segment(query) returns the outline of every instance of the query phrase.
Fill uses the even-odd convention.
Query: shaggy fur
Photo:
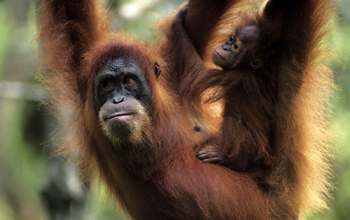
[[[216,119],[184,102],[176,89],[182,81],[169,80],[175,75],[182,73],[173,67],[178,64],[170,60],[179,60],[177,53],[165,57],[163,49],[170,44],[178,44],[175,40],[163,36],[159,41],[160,46],[151,48],[128,36],[109,32],[107,17],[104,12],[99,10],[95,2],[90,0],[44,0],[41,21],[41,27],[39,36],[43,58],[43,66],[46,71],[41,78],[51,93],[51,99],[56,108],[67,110],[68,119],[58,144],[63,153],[77,149],[81,158],[81,165],[88,174],[94,167],[128,216],[137,220],[159,219],[266,219],[268,215],[266,194],[262,192],[249,176],[231,171],[224,167],[201,163],[195,158],[196,147],[207,138],[208,134],[217,130]],[[137,140],[121,141],[117,143],[106,135],[100,123],[94,105],[96,72],[110,59],[119,57],[135,59],[145,73],[152,95],[152,109],[148,123],[144,124]],[[162,68],[162,74],[156,79],[153,68],[156,60]],[[165,34],[170,29],[172,17],[163,24]],[[201,123],[203,132],[195,132],[192,127]],[[227,6],[229,1],[223,1]]]
[[[330,135],[327,128],[327,104],[332,85],[332,73],[320,63],[329,58],[327,48],[323,45],[329,35],[329,18],[333,15],[331,3],[324,0],[293,1],[287,8],[293,8],[284,12],[283,35],[284,48],[281,54],[281,60],[276,67],[279,74],[277,85],[276,107],[272,143],[276,148],[274,169],[267,174],[268,191],[263,191],[248,173],[239,173],[221,166],[203,163],[195,158],[195,154],[208,137],[219,132],[221,119],[216,110],[219,106],[202,104],[195,106],[187,94],[196,78],[205,70],[205,66],[198,67],[183,48],[188,47],[182,44],[182,38],[172,32],[172,15],[159,26],[162,33],[155,46],[142,45],[128,35],[109,33],[109,19],[93,0],[44,0],[43,4],[39,36],[44,70],[42,80],[51,93],[51,101],[55,107],[69,113],[61,137],[57,142],[63,155],[78,149],[82,168],[89,174],[94,167],[128,216],[134,219],[282,219],[293,219],[295,213],[314,210],[325,206],[325,198],[328,194],[329,148]],[[152,92],[153,108],[149,123],[144,125],[140,136],[131,142],[115,143],[106,136],[100,124],[94,106],[94,89],[97,70],[110,58],[121,57],[136,59],[144,71]],[[205,60],[213,42],[219,43],[225,32],[220,29],[235,23],[238,11],[231,8],[244,8],[240,1],[217,0],[213,1],[190,0],[186,28],[194,47]],[[153,69],[154,60],[162,67],[162,73],[156,80]],[[202,132],[195,132],[193,127],[199,124]]]
[[[225,72],[221,70],[203,70],[203,63],[192,57],[193,62],[199,72],[186,72],[187,82],[182,88],[183,96],[189,96],[188,100],[195,101],[195,107],[204,99],[208,101],[208,93],[199,96],[209,88],[214,92],[209,96],[209,100],[213,101],[222,98],[224,102],[224,109],[222,113],[223,120],[220,133],[218,134],[219,140],[215,141],[231,161],[229,167],[236,171],[251,173],[252,177],[258,177],[258,182],[267,190],[271,219],[296,219],[300,212],[302,216],[326,207],[326,200],[332,187],[329,181],[330,169],[332,154],[330,144],[333,136],[328,127],[329,101],[334,86],[332,73],[323,63],[333,59],[329,43],[332,32],[331,19],[335,14],[335,7],[332,1],[323,0],[297,1],[285,1],[271,0],[265,2],[255,16],[253,13],[242,13],[241,19],[233,20],[234,30],[253,25],[259,28],[260,32],[258,46],[250,49],[240,57],[235,66],[250,59],[258,58],[264,61],[264,67],[258,71],[248,68],[237,68]],[[197,50],[198,55],[192,50],[193,57],[203,56],[201,50]],[[218,36],[212,39],[219,39],[224,32],[218,31]],[[223,19],[222,25],[229,20]],[[191,34],[191,30],[187,30],[187,34]],[[233,32],[226,34],[226,38]],[[187,55],[191,51],[186,49]]]

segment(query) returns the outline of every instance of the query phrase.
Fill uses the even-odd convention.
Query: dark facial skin
[[[122,57],[108,60],[105,66],[98,71],[95,89],[95,105],[101,123],[107,135],[114,141],[129,140],[138,135],[142,131],[142,127],[149,119],[149,115],[152,109],[151,96],[149,85],[145,77],[145,73],[139,66],[135,60]],[[156,62],[154,70],[156,75],[160,75],[160,68]]]
[[[220,45],[216,46],[212,54],[212,59],[215,64],[219,66],[225,70],[230,70],[236,62],[243,51],[249,49],[253,49],[258,40],[259,34],[259,29],[255,26],[249,26],[242,29],[237,30],[235,34],[230,36],[225,43]],[[253,69],[258,69],[262,66],[262,62],[256,59],[252,59],[249,63]]]

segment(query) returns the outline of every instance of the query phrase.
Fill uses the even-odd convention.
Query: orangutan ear
[[[257,59],[251,62],[251,67],[255,70],[260,69],[263,65],[263,61],[259,59]]]
[[[154,72],[157,79],[158,77],[161,73],[161,68],[157,62],[154,62]]]

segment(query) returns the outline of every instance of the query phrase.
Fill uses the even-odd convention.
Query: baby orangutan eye
[[[239,49],[239,45],[238,47],[237,43],[234,43],[232,47],[234,51],[235,50],[238,50]]]
[[[234,41],[233,35],[232,37],[231,35],[228,39],[228,42],[231,43]]]

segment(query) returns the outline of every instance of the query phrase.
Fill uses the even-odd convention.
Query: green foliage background
[[[35,34],[37,30],[37,19],[39,12],[39,0],[0,0],[0,142],[0,220],[10,220],[49,219],[39,195],[51,174],[49,163],[50,143],[48,136],[52,129],[57,123],[51,117],[44,108],[38,107],[39,101],[43,99],[39,89],[32,86],[35,73],[37,72]],[[339,18],[334,18],[338,30],[332,42],[339,57],[337,62],[331,63],[331,67],[336,72],[335,81],[339,89],[334,92],[333,107],[332,128],[338,135],[334,142],[336,157],[334,167],[334,198],[330,203],[330,209],[308,219],[342,220],[350,219],[350,211],[349,207],[350,197],[350,59],[350,0],[337,0],[339,7]],[[114,29],[130,32],[134,35],[151,40],[153,36],[149,26],[172,10],[177,8],[182,2],[181,0],[128,0],[106,1],[115,12],[115,18],[112,24]],[[109,197],[102,188],[92,185],[86,196],[86,202],[83,210],[80,214],[82,219],[123,219]],[[136,8],[141,8],[138,14],[125,14]]]

